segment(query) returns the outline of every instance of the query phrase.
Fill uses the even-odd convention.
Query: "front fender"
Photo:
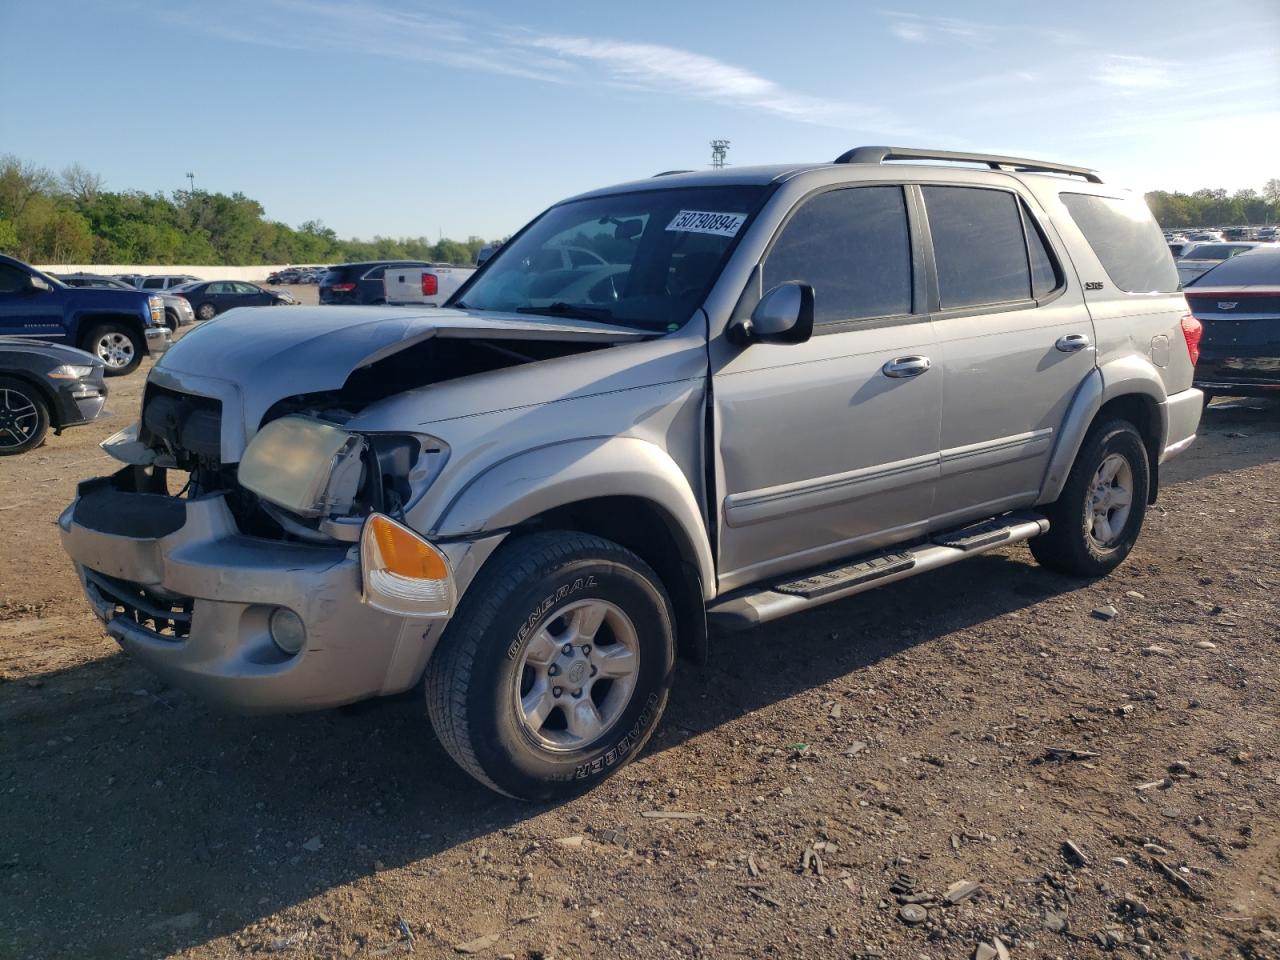
[[[712,552],[703,515],[687,479],[672,458],[657,445],[637,438],[599,437],[558,442],[522,453],[499,463],[470,480],[446,505],[429,534],[433,538],[473,537],[483,533],[508,529],[554,508],[605,496],[632,496],[649,501],[668,518],[691,552],[687,559],[699,572],[706,600],[714,596],[716,580]]]

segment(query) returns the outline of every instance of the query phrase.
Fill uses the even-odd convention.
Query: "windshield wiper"
[[[547,316],[607,321],[612,318],[612,312],[606,308],[575,305],[564,302],[555,302],[547,306],[539,307],[528,306],[516,308],[515,312],[523,314],[539,314]]]

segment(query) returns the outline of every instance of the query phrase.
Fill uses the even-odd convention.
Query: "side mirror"
[[[28,292],[32,293],[41,292],[51,292],[51,286],[41,277],[30,275],[28,278]]]
[[[754,342],[805,343],[812,335],[814,320],[814,290],[810,285],[795,281],[787,281],[774,287],[763,296],[753,310],[750,317],[738,326],[737,341],[744,343]]]

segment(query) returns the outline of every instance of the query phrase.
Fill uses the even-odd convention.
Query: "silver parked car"
[[[709,627],[746,628],[1026,540],[1040,563],[1075,576],[1103,576],[1128,556],[1159,486],[1161,464],[1193,441],[1203,400],[1191,382],[1199,335],[1165,244],[1142,200],[1082,168],[1004,157],[875,147],[854,149],[830,163],[676,174],[604,189],[558,203],[530,223],[442,308],[298,308],[264,323],[253,311],[235,311],[186,335],[150,372],[139,425],[105,445],[126,467],[84,484],[58,522],[93,609],[123,648],[174,683],[240,711],[324,708],[421,686],[438,737],[461,767],[495,790],[525,799],[567,795],[604,777],[640,752],[662,715],[678,656],[702,657]],[[989,168],[885,162],[915,159],[978,162]]]

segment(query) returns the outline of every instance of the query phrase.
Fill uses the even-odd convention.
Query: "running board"
[[[852,563],[846,562],[801,578],[778,583],[755,592],[737,594],[713,603],[707,609],[708,623],[726,631],[742,630],[944,566],[987,552],[1000,546],[1024,541],[1048,531],[1049,521],[1038,514],[1019,512],[978,524],[935,535],[930,542],[890,552],[875,554]]]

